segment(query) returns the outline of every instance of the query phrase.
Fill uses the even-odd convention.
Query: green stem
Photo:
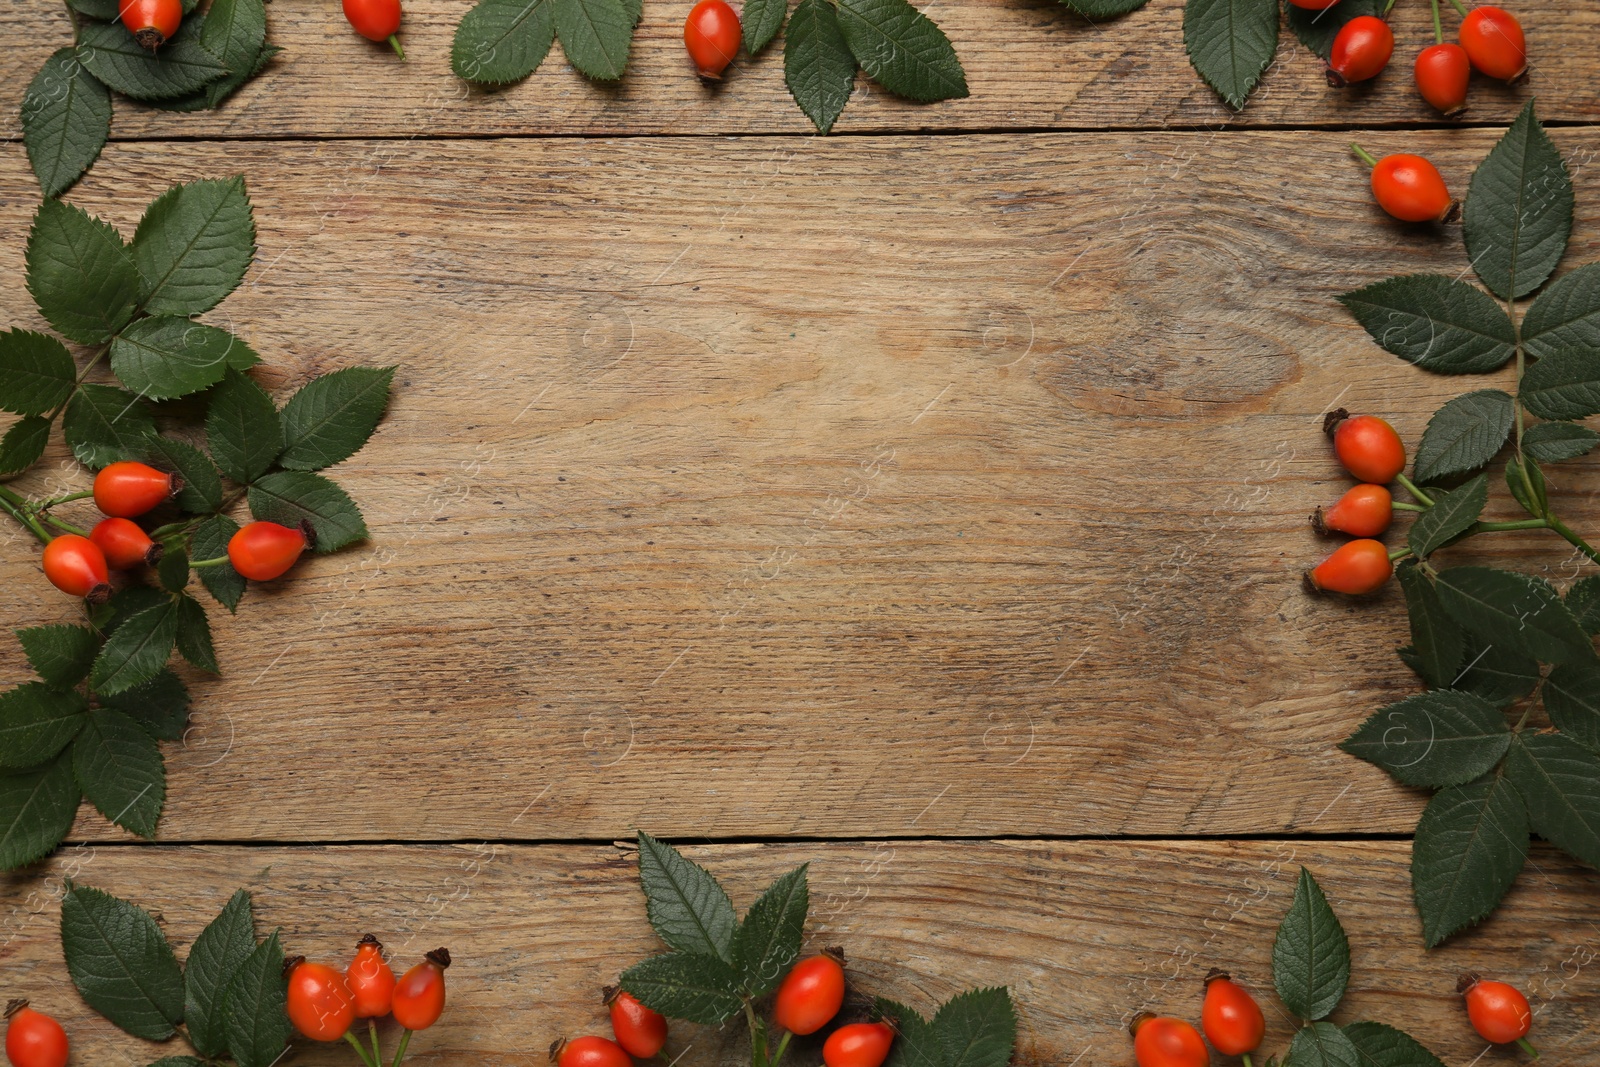
[[[782,1059],[785,1053],[792,1035],[789,1031],[785,1031],[780,1038],[776,1048],[768,1061],[768,1067],[777,1067]]]
[[[35,505],[35,510],[42,512],[61,504],[92,498],[95,494],[91,491],[83,491],[41,501]]]
[[[363,1063],[370,1067],[379,1067],[372,1060],[363,1046],[353,1033],[347,1030],[344,1035],[344,1039],[353,1047]]]
[[[766,1033],[765,1027],[755,1014],[752,1003],[749,999],[745,999],[743,1005],[752,1044],[752,1067],[768,1067]]]
[[[1404,488],[1418,501],[1426,507],[1432,508],[1434,502],[1429,496],[1413,484],[1402,471],[1395,476],[1395,480]]]
[[[1518,1038],[1516,1043],[1535,1060],[1539,1059],[1540,1055],[1537,1049],[1524,1037]]]
[[[44,522],[64,532],[86,537],[88,536],[88,532],[81,528],[46,512],[37,516]]]
[[[1468,10],[1460,0],[1451,0],[1451,2],[1461,16],[1465,17],[1469,14]]]
[[[1391,505],[1393,509],[1398,510],[1414,512],[1426,512],[1429,508],[1419,505],[1396,501],[1392,501]]]
[[[1389,552],[1388,557],[1391,563],[1395,562],[1407,556],[1411,555],[1411,550],[1407,547],[1401,547]]]
[[[402,1063],[411,1039],[413,1031],[407,1029],[404,1030],[394,1058],[391,1067],[398,1067]]]
[[[371,1044],[374,1067],[379,1067],[383,1062],[377,1026],[375,1018],[368,1017],[368,1027]]]
[[[1379,161],[1368,153],[1358,144],[1352,142],[1350,146],[1353,152],[1356,156],[1370,167],[1375,167]]]
[[[31,515],[27,513],[24,499],[5,486],[0,485],[0,508],[31,532],[43,543],[48,543],[53,539],[51,534]]]
[[[396,34],[391,34],[387,40],[401,61],[405,61],[406,57]]]
[[[1530,518],[1532,519],[1500,522],[1478,522],[1471,528],[1474,533],[1509,531],[1550,528],[1551,521],[1540,518]]]
[[[1560,520],[1551,515],[1548,520],[1548,525],[1570,543],[1581,551],[1593,562],[1600,565],[1600,553]]]
[[[230,562],[230,558],[224,554],[224,556],[200,561],[191,561],[188,565],[192,568],[203,568],[220,566]]]
[[[1397,0],[1388,0],[1382,12],[1382,17],[1386,18]]]
[[[73,388],[67,397],[53,410],[45,417],[52,423],[60,415],[77,391],[77,387],[83,384],[90,370],[95,367],[108,352],[110,347],[109,341],[93,355],[78,374]]]
[[[1443,36],[1439,0],[1431,0],[1432,16],[1436,45],[1443,43]]]
[[[1249,1053],[1244,1053],[1241,1058],[1242,1058],[1243,1067],[1253,1067],[1253,1063]]]

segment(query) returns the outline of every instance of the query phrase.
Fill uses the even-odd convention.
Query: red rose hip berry
[[[1312,524],[1318,533],[1341,532],[1358,537],[1373,538],[1384,532],[1392,521],[1392,497],[1387,487],[1363,483],[1348,490],[1335,505],[1327,509],[1318,508],[1312,517]]]
[[[1485,5],[1475,8],[1466,15],[1458,32],[1458,38],[1474,67],[1490,77],[1510,82],[1521,76],[1527,68],[1525,38],[1521,25],[1514,15],[1497,6]]]
[[[57,588],[72,596],[83,597],[94,603],[101,603],[110,596],[109,571],[105,555],[97,545],[89,539],[75,534],[64,534],[54,538],[43,549],[42,564],[46,577]]]
[[[1539,1054],[1525,1038],[1531,1027],[1532,1013],[1526,997],[1512,985],[1497,981],[1486,981],[1473,974],[1462,976],[1457,988],[1464,996],[1469,1020],[1482,1039],[1497,1044],[1516,1043],[1536,1059]]]
[[[14,1000],[7,1006],[5,1014],[7,1022],[5,1045],[7,1059],[13,1067],[64,1067],[69,1058],[69,1043],[65,1031],[56,1020],[29,1007],[27,1000]]]
[[[245,578],[258,581],[273,580],[288,571],[307,548],[311,546],[313,538],[305,524],[296,529],[265,521],[256,521],[243,527],[230,538],[227,549],[229,561],[236,571]]]
[[[1385,420],[1371,415],[1351,416],[1342,408],[1324,416],[1324,430],[1331,436],[1338,459],[1350,474],[1363,482],[1383,485],[1391,482],[1403,471],[1406,460],[1405,448],[1397,433]]]
[[[436,1023],[444,1008],[446,995],[444,970],[450,966],[451,958],[447,949],[441,948],[427,953],[424,961],[411,968],[400,979],[394,989],[392,1007],[394,1018],[405,1029],[414,1031],[426,1029]]]
[[[1380,588],[1392,575],[1393,569],[1386,546],[1373,539],[1360,539],[1346,543],[1306,574],[1306,579],[1315,590],[1356,595],[1368,593]]]
[[[103,553],[109,566],[118,569],[126,569],[159,562],[163,554],[162,546],[153,541],[143,529],[129,519],[112,516],[103,520],[90,530],[89,538]]]
[[[585,1036],[567,1041],[560,1041],[551,1049],[551,1060],[559,1067],[633,1067],[633,1063],[626,1051],[616,1043],[597,1036]]]
[[[739,17],[725,0],[700,0],[690,12],[684,27],[684,39],[686,47],[700,77],[717,81],[737,55],[741,39],[741,27]]]
[[[401,25],[402,15],[400,0],[343,0],[343,11],[348,22],[357,33],[371,41],[388,43],[400,59],[405,60],[405,55],[396,35]]]
[[[1134,1040],[1135,1057],[1138,1067],[1209,1067],[1209,1054],[1200,1035],[1191,1024],[1183,1020],[1143,1013],[1135,1017],[1130,1027]]]
[[[774,1013],[778,1025],[796,1035],[804,1036],[815,1032],[832,1020],[842,1006],[845,990],[845,976],[839,955],[831,951],[799,961],[786,976],[776,994]]]
[[[1394,44],[1394,34],[1384,19],[1365,14],[1352,19],[1341,28],[1335,38],[1330,52],[1327,79],[1331,87],[1340,88],[1351,83],[1369,80],[1383,71],[1392,55]]]
[[[181,0],[121,0],[119,7],[119,17],[136,42],[145,48],[153,51],[170,38],[177,32],[183,15]]]
[[[378,1018],[390,1013],[397,978],[383,956],[383,944],[373,935],[367,934],[358,942],[356,954],[346,971],[346,980],[353,995],[356,1018]]]
[[[329,1042],[341,1040],[349,1030],[354,1017],[354,998],[344,975],[327,965],[305,961],[303,957],[291,957],[285,963],[285,972],[288,978],[287,1013],[292,1024],[300,1034],[312,1040]]]
[[[641,1059],[649,1059],[658,1054],[664,1045],[668,1031],[668,1025],[664,1016],[647,1007],[627,992],[617,989],[606,992],[611,1023],[617,1043],[632,1056]]]
[[[894,1030],[884,1022],[863,1022],[842,1026],[829,1035],[823,1047],[824,1067],[880,1067],[887,1057],[895,1035]]]
[[[1428,103],[1443,114],[1450,115],[1460,111],[1465,107],[1470,77],[1471,65],[1467,52],[1459,44],[1441,43],[1426,48],[1418,54],[1414,66],[1415,82],[1419,92]]]
[[[1205,980],[1205,993],[1202,1010],[1202,1026],[1206,1038],[1216,1050],[1227,1056],[1247,1055],[1259,1048],[1265,1032],[1264,1014],[1251,994],[1232,980],[1226,972],[1214,969]]]
[[[93,495],[96,506],[107,516],[133,518],[145,514],[170,498],[181,486],[181,481],[175,476],[138,462],[124,461],[111,464],[99,471],[94,480]]]

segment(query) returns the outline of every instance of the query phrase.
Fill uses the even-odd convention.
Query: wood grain
[[[743,59],[720,87],[707,89],[691,74],[680,32],[689,3],[646,3],[628,74],[615,86],[590,83],[565,64],[559,48],[529,82],[503,90],[472,89],[449,69],[450,44],[468,0],[417,0],[406,4],[406,64],[351,32],[334,8],[308,11],[289,4],[270,8],[271,36],[285,51],[268,72],[216,113],[174,115],[119,100],[113,133],[120,138],[221,138],[499,136],[538,134],[812,132],[783,85],[781,41],[753,60]],[[1400,4],[1393,14],[1398,44],[1393,66],[1375,82],[1339,93],[1326,87],[1321,62],[1283,30],[1276,60],[1246,111],[1235,116],[1191,70],[1183,48],[1181,0],[1159,0],[1125,18],[1092,25],[1052,0],[944,0],[928,9],[952,39],[967,72],[971,98],[928,107],[897,100],[863,79],[836,128],[839,132],[1261,125],[1345,126],[1444,121],[1420,99],[1412,83],[1411,62],[1433,36],[1427,4]],[[1506,123],[1532,95],[1548,119],[1591,121],[1600,113],[1600,93],[1591,50],[1574,45],[1600,35],[1600,10],[1581,0],[1559,0],[1522,11],[1533,68],[1530,80],[1514,89],[1476,77],[1464,123]],[[9,43],[0,60],[0,75],[19,92],[49,53],[72,39],[62,5],[15,3],[0,8],[0,32]],[[7,108],[6,131],[17,131],[16,110]]]

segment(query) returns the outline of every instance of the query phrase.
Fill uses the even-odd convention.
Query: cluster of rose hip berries
[[[1323,428],[1331,437],[1338,460],[1360,483],[1348,491],[1329,509],[1318,508],[1310,520],[1319,533],[1339,532],[1355,536],[1306,574],[1306,581],[1316,590],[1352,594],[1368,593],[1382,586],[1394,571],[1388,548],[1376,538],[1391,525],[1393,506],[1391,494],[1386,486],[1402,474],[1406,459],[1405,447],[1394,429],[1383,419],[1369,415],[1351,416],[1342,408],[1325,415]]]
[[[1137,1014],[1130,1026],[1138,1067],[1208,1067],[1211,1061],[1206,1042],[1223,1055],[1241,1057],[1245,1067],[1251,1067],[1251,1054],[1258,1050],[1266,1033],[1263,1011],[1250,993],[1219,969],[1206,976],[1201,1021],[1204,1038],[1189,1021],[1146,1013]],[[1507,983],[1481,980],[1477,975],[1465,975],[1458,984],[1471,1025],[1483,1039],[1495,1044],[1517,1043],[1536,1059],[1538,1052],[1525,1040],[1533,1019],[1527,999],[1515,988]]]
[[[121,461],[109,465],[96,474],[92,494],[95,504],[106,517],[86,533],[63,533],[46,543],[42,556],[43,571],[50,582],[63,592],[101,604],[111,595],[109,572],[156,564],[163,555],[163,546],[134,520],[148,514],[182,490],[181,478],[136,461]],[[225,558],[242,577],[259,581],[273,580],[290,569],[305,549],[314,544],[314,532],[306,522],[295,529],[266,521],[255,521],[239,529],[230,539]],[[193,566],[217,565],[224,561],[219,559],[193,562]]]
[[[119,18],[140,45],[154,52],[178,32],[184,13],[183,0],[119,0]],[[344,13],[351,26],[362,36],[374,41],[388,43],[402,60],[406,58],[397,37],[402,15],[400,0],[343,0]]]
[[[615,1040],[594,1036],[558,1040],[550,1049],[550,1059],[559,1067],[632,1067],[632,1058],[651,1059],[661,1053],[669,1029],[665,1018],[625,992],[611,987],[604,991]],[[783,980],[775,995],[774,1016],[777,1025],[792,1035],[811,1035],[831,1022],[843,1006],[846,984],[841,951],[833,948],[795,963]],[[889,1021],[849,1023],[833,1031],[823,1044],[823,1059],[826,1067],[879,1067],[886,1059],[897,1033]]]
[[[375,1020],[391,1014],[404,1031],[392,1064],[402,1063],[413,1032],[429,1028],[441,1017],[445,1004],[445,971],[451,964],[450,952],[443,948],[435,949],[398,979],[384,958],[382,944],[369,933],[358,942],[355,956],[344,972],[324,964],[309,962],[298,956],[285,960],[284,971],[287,981],[287,1016],[297,1032],[309,1039],[322,1042],[348,1041],[368,1067],[381,1067],[383,1060],[378,1045]],[[350,1030],[357,1019],[368,1019],[372,1044],[370,1053]]]

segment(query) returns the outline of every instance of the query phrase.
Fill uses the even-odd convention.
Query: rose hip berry
[[[354,998],[354,1013],[356,1018],[378,1018],[390,1013],[397,978],[383,956],[383,945],[373,934],[367,934],[358,942],[355,956],[346,971],[346,980]]]
[[[1363,15],[1352,19],[1341,28],[1335,38],[1330,52],[1327,79],[1332,88],[1341,88],[1348,84],[1368,80],[1378,75],[1386,66],[1393,52],[1394,36],[1386,21],[1375,16]]]
[[[290,957],[285,963],[285,972],[288,978],[287,1011],[290,1021],[300,1034],[312,1040],[329,1042],[341,1040],[349,1030],[354,1017],[354,998],[344,975],[327,965],[305,961],[303,957]]]
[[[1226,972],[1214,969],[1205,979],[1205,993],[1202,1010],[1202,1026],[1206,1038],[1216,1050],[1227,1056],[1245,1056],[1259,1048],[1265,1032],[1264,1014],[1251,994],[1232,980]]]
[[[83,597],[94,603],[104,602],[110,595],[108,564],[102,550],[89,539],[75,534],[64,534],[54,538],[43,549],[42,564],[46,577],[57,588],[72,596]]]
[[[1208,1067],[1209,1055],[1201,1036],[1190,1023],[1182,1020],[1142,1013],[1134,1017],[1130,1029],[1134,1039],[1135,1056],[1138,1067]]]
[[[1413,154],[1399,153],[1375,159],[1357,145],[1351,145],[1357,155],[1371,166],[1370,185],[1375,199],[1382,209],[1393,217],[1405,222],[1441,222],[1449,220],[1458,208],[1440,173],[1427,159]]]
[[[406,58],[396,35],[401,25],[402,15],[400,0],[343,0],[343,11],[347,20],[359,35],[376,42],[387,42],[402,61]]]
[[[1474,67],[1490,77],[1512,82],[1526,71],[1526,50],[1524,33],[1517,18],[1500,7],[1485,5],[1474,8],[1466,15],[1459,29],[1458,38]]]
[[[64,1030],[56,1020],[29,1007],[27,1000],[13,1000],[8,1004],[5,1014],[7,1021],[5,1050],[8,1061],[15,1067],[64,1067],[69,1058],[69,1042]]]
[[[843,1026],[831,1033],[824,1044],[822,1055],[826,1067],[880,1067],[887,1057],[895,1035],[894,1030],[884,1022],[863,1022]]]
[[[1370,539],[1360,539],[1346,543],[1306,574],[1306,579],[1315,590],[1357,595],[1371,592],[1381,587],[1391,576],[1393,569],[1387,549],[1381,542]]]
[[[718,80],[737,55],[741,39],[741,24],[738,16],[725,0],[700,0],[690,12],[684,27],[684,39],[686,47],[700,77],[711,80]]]
[[[1463,110],[1467,99],[1471,65],[1467,52],[1460,45],[1452,43],[1439,43],[1425,49],[1418,54],[1414,66],[1415,81],[1419,92],[1428,103],[1443,114],[1450,115]]]
[[[153,51],[170,38],[177,32],[183,15],[181,0],[120,0],[118,16],[139,45]]]
[[[619,989],[607,990],[606,1000],[616,1042],[632,1056],[641,1059],[649,1059],[657,1055],[664,1045],[669,1027],[664,1016],[645,1006],[630,994]]]
[[[1392,481],[1403,471],[1406,460],[1405,448],[1398,435],[1384,419],[1369,415],[1351,416],[1342,408],[1324,416],[1324,431],[1331,436],[1338,459],[1350,474],[1365,483],[1386,484]]]
[[[1512,985],[1497,981],[1483,981],[1475,973],[1462,976],[1457,989],[1463,994],[1469,1019],[1474,1028],[1483,1039],[1496,1044],[1516,1043],[1536,1059],[1539,1054],[1525,1038],[1531,1027],[1532,1013],[1526,997]]]
[[[90,530],[89,538],[103,553],[109,566],[118,569],[126,569],[159,562],[163,554],[162,546],[151,539],[145,531],[128,518],[112,517],[103,520]]]
[[[1317,508],[1312,517],[1312,524],[1318,533],[1340,532],[1367,538],[1376,537],[1388,528],[1392,519],[1392,497],[1387,487],[1363,483],[1348,490],[1335,505],[1327,509]]]
[[[107,516],[130,518],[141,516],[170,498],[181,486],[181,481],[174,476],[139,462],[125,461],[107,465],[94,478],[93,495],[96,506]]]
[[[267,521],[257,521],[244,526],[230,538],[227,550],[230,563],[238,573],[248,579],[259,581],[273,580],[290,569],[305,549],[311,546],[312,538],[305,524],[298,528],[291,528]]]
[[[451,958],[447,949],[439,948],[426,954],[424,961],[411,968],[399,980],[394,990],[392,1008],[394,1018],[405,1029],[415,1031],[427,1029],[437,1022],[445,1006],[445,969],[450,966]]]
[[[779,1026],[799,1036],[810,1035],[828,1023],[838,1012],[844,1000],[845,978],[840,956],[835,949],[797,962],[783,980],[776,995],[774,1014]]]
[[[614,1042],[595,1036],[585,1036],[568,1041],[560,1041],[551,1049],[551,1059],[560,1067],[634,1067],[627,1052]]]

